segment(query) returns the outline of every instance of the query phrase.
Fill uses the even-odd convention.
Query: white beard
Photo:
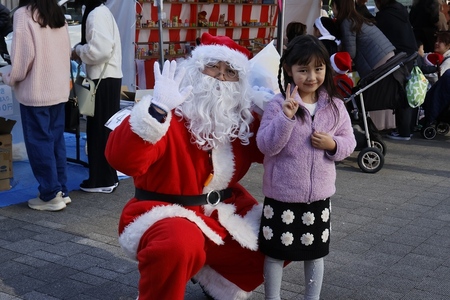
[[[251,104],[245,88],[244,89],[241,82],[221,81],[207,75],[202,74],[199,72],[201,76],[195,76],[195,80],[191,83],[194,87],[191,95],[183,104],[176,108],[176,115],[183,117],[188,121],[186,125],[192,136],[192,142],[196,143],[201,149],[207,150],[215,148],[220,144],[228,143],[233,141],[238,137],[244,145],[249,144],[249,139],[252,135],[248,126],[253,120],[250,110]]]

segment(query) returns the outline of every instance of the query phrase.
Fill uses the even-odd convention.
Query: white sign
[[[112,130],[113,130],[122,123],[122,122],[126,117],[130,115],[132,107],[133,106],[128,106],[123,109],[122,109],[112,116],[105,124],[106,127]]]
[[[1,83],[0,88],[0,116],[2,117],[9,116],[13,114],[13,100],[11,87],[7,85]]]

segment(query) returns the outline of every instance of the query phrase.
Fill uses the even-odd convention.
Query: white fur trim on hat
[[[242,71],[244,75],[248,72],[249,66],[249,62],[248,58],[244,54],[239,51],[231,49],[229,47],[218,45],[198,45],[192,52],[192,59],[199,62],[202,66],[212,60],[219,61],[227,62],[232,65],[234,69],[238,70],[241,77]]]
[[[332,67],[336,73],[341,74],[345,74],[351,70],[351,64],[352,64],[350,55],[346,52],[338,52],[332,55],[331,54],[330,60]]]
[[[332,36],[330,32],[324,27],[321,21],[321,17],[317,18],[316,17],[314,24],[317,28],[323,37],[324,36]]]

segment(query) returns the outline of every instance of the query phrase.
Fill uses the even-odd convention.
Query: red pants
[[[264,255],[259,252],[243,248],[228,235],[224,241],[224,245],[217,245],[207,239],[195,224],[183,218],[167,218],[156,223],[144,233],[141,239],[137,256],[139,263],[140,278],[139,285],[139,300],[159,299],[180,300],[184,299],[186,284],[204,265],[208,265],[225,278],[246,292],[251,291],[263,283],[263,271]]]

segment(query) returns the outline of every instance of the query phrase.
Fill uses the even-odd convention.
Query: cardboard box
[[[137,102],[144,96],[148,94],[153,95],[153,89],[143,89],[141,90],[137,90],[136,92],[122,91],[122,93],[124,96],[123,98],[126,100]]]
[[[5,190],[9,190],[11,187],[10,183],[10,179],[9,178],[7,179],[1,179],[0,182],[0,191]]]
[[[16,122],[15,120],[8,120],[0,116],[0,190],[7,190],[11,188],[10,184],[10,180],[13,176],[13,170],[12,147],[12,137],[11,133],[12,129]]]

